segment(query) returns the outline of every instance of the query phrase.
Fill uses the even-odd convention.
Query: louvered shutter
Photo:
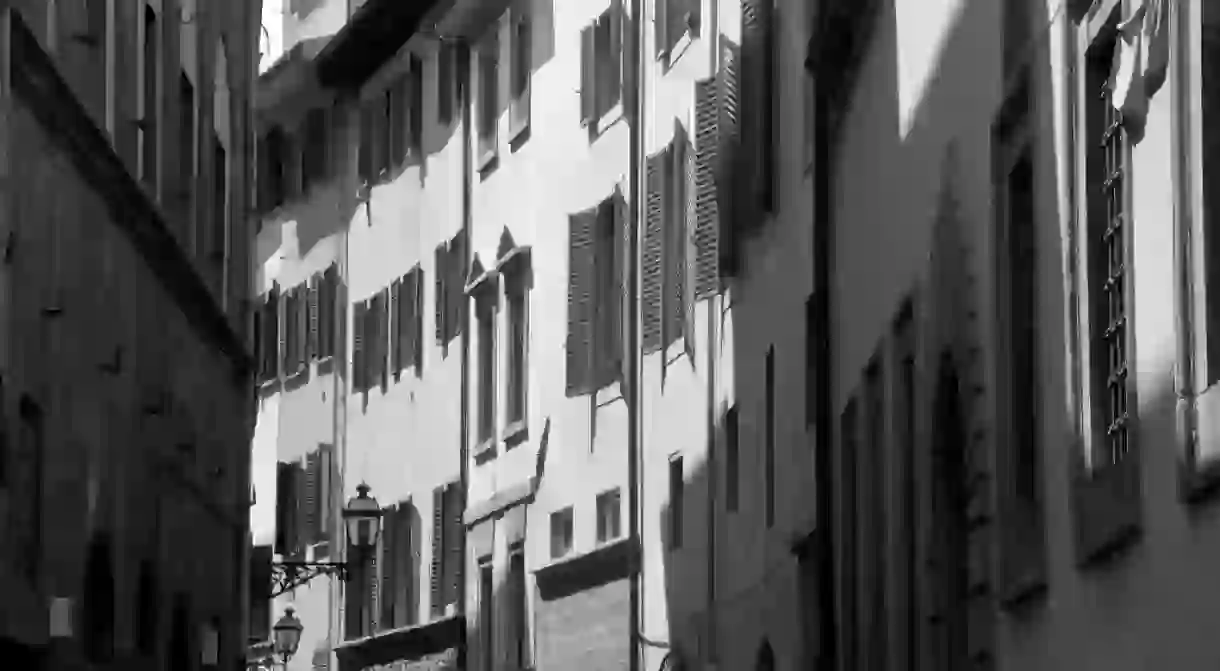
[[[416,368],[417,375],[422,373],[423,357],[423,342],[424,304],[425,306],[424,288],[426,284],[426,277],[423,268],[417,265],[415,279],[415,288],[414,315],[413,321],[414,335],[412,353],[412,361]]]
[[[744,124],[742,146],[750,153],[746,158],[748,164],[743,171],[743,185],[749,198],[745,204],[752,213],[758,208],[770,211],[771,205],[773,139],[772,132],[773,118],[774,78],[772,0],[742,0],[742,53]],[[758,217],[747,217],[741,223],[748,225]]]
[[[411,523],[413,507],[409,501],[398,504],[392,524],[395,529],[394,536],[394,587],[394,618],[395,626],[407,626],[416,624],[411,604],[411,595],[415,588],[412,582],[413,572],[412,527]]]
[[[462,333],[463,315],[466,305],[465,286],[467,268],[466,249],[466,234],[464,230],[458,232],[450,242],[450,255],[447,268],[449,272],[449,292],[448,314],[449,340],[458,336]]]
[[[373,363],[373,371],[377,382],[384,390],[388,385],[388,348],[389,344],[388,333],[388,301],[389,291],[388,287],[381,291],[374,297],[373,328],[376,337],[375,356]]]
[[[293,520],[292,524],[293,536],[291,547],[293,556],[303,557],[304,549],[308,541],[308,528],[306,524],[306,513],[308,509],[306,498],[306,470],[303,464],[299,461],[293,464],[293,497],[292,512]]]
[[[595,302],[593,294],[595,281],[594,259],[596,252],[596,209],[592,208],[569,216],[569,263],[567,331],[565,351],[566,365],[566,389],[568,397],[591,392],[592,381],[590,364],[592,360],[594,329]]]
[[[318,512],[319,499],[322,494],[320,479],[321,460],[319,452],[315,450],[307,455],[304,476],[303,499],[302,504],[303,532],[303,544],[308,545],[318,542],[319,517]]]
[[[662,344],[661,322],[663,303],[663,287],[664,189],[665,163],[668,156],[666,151],[648,157],[646,165],[646,216],[643,234],[642,259],[641,298],[642,345],[645,352],[656,351]]]
[[[310,304],[309,287],[307,283],[303,283],[296,288],[297,341],[296,352],[296,368],[298,372],[303,369],[308,362],[308,355],[310,324]]]
[[[668,53],[671,45],[668,44],[667,16],[668,0],[654,0],[654,39],[655,57],[659,58]]]
[[[366,389],[364,332],[365,328],[367,305],[366,301],[354,304],[352,319],[352,348],[351,369],[352,387],[354,391],[360,392]]]
[[[390,357],[390,369],[397,380],[402,368],[403,354],[401,343],[401,336],[402,328],[401,313],[403,305],[402,294],[402,278],[394,280],[390,288],[389,299],[389,335]]]
[[[580,120],[582,126],[588,126],[596,123],[594,117],[596,106],[596,74],[595,27],[593,23],[584,27],[581,32],[581,78],[580,93],[581,115]]]
[[[275,536],[275,552],[282,555],[287,556],[291,554],[290,540],[291,536],[290,530],[291,518],[290,512],[292,501],[292,482],[293,472],[290,463],[278,462],[277,467],[276,493]]]
[[[423,126],[423,64],[420,58],[413,55],[410,61],[410,78],[408,126],[408,152],[412,155],[418,155],[421,149]]]
[[[438,345],[445,343],[447,330],[445,325],[446,317],[446,298],[445,279],[447,275],[446,266],[449,258],[447,244],[443,243],[436,248],[435,253],[434,302],[434,311],[435,337]]]
[[[430,609],[434,617],[444,612],[443,596],[444,578],[442,574],[444,551],[444,521],[445,517],[444,508],[445,499],[444,494],[444,487],[438,487],[433,490],[430,571]]]
[[[292,371],[287,364],[290,354],[291,308],[291,302],[292,294],[290,289],[280,297],[277,290],[277,302],[276,306],[278,330],[277,357],[277,373],[286,375]]]
[[[317,358],[320,351],[319,342],[320,312],[320,300],[322,280],[320,275],[313,275],[309,281],[309,303],[308,310],[309,332],[307,347],[307,361]]]
[[[395,558],[394,554],[396,529],[392,523],[397,514],[397,507],[387,507],[382,510],[382,527],[380,555],[381,574],[379,584],[379,615],[378,620],[379,630],[387,630],[395,627],[395,589],[394,585],[395,571]]]
[[[402,166],[405,161],[407,153],[407,137],[408,123],[407,114],[408,74],[402,74],[391,84],[389,106],[389,127],[388,131],[390,158],[389,163],[396,168]]]
[[[684,320],[685,240],[685,183],[684,172],[687,135],[685,129],[679,121],[674,119],[674,135],[667,150],[667,159],[665,163],[664,196],[664,276],[665,290],[663,300],[663,345],[667,347],[683,335]]]
[[[365,577],[363,586],[365,594],[365,611],[363,619],[364,631],[366,635],[370,635],[378,630],[380,600],[379,595],[379,585],[380,577],[379,572],[380,546],[368,552],[366,562],[368,573]]]
[[[719,291],[719,218],[716,187],[716,170],[719,140],[718,82],[713,77],[695,82],[696,149],[694,153],[693,185],[694,197],[695,298],[700,299],[713,295]]]
[[[457,603],[464,574],[463,567],[463,544],[464,526],[463,519],[464,509],[463,492],[458,482],[453,482],[445,487],[445,503],[444,507],[445,519],[444,544],[445,549],[446,577],[444,601],[446,605]]]
[[[680,242],[683,246],[682,282],[683,328],[685,351],[692,364],[694,361],[696,338],[695,312],[698,252],[696,242],[696,208],[697,190],[695,180],[695,153],[688,137],[683,134],[683,161],[681,165],[682,181],[682,190],[684,205],[681,215],[681,237]]]
[[[397,303],[397,313],[398,332],[396,341],[400,359],[399,364],[400,368],[414,367],[414,342],[415,332],[414,315],[415,309],[414,305],[415,299],[417,276],[414,268],[401,278]]]
[[[736,271],[736,251],[734,230],[735,222],[741,215],[735,210],[734,183],[741,168],[739,157],[740,135],[740,95],[739,86],[740,50],[730,44],[725,44],[722,53],[722,68],[719,74],[719,142],[718,159],[715,166],[720,233],[718,246],[721,269],[724,273],[731,274]]]
[[[594,315],[597,327],[594,337],[596,375],[593,388],[599,389],[611,383],[619,375],[622,352],[621,346],[622,280],[622,269],[623,253],[618,201],[617,194],[599,204],[597,227],[597,246],[595,257],[596,283]]]
[[[328,542],[330,538],[331,524],[333,520],[332,513],[331,485],[337,481],[335,475],[333,453],[333,445],[329,443],[321,443],[318,449],[319,460],[318,475],[318,503],[317,542]]]

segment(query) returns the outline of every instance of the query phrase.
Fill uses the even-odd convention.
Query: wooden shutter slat
[[[664,216],[664,166],[668,153],[663,151],[647,158],[646,167],[646,216],[643,239],[642,256],[641,307],[642,315],[642,346],[646,352],[654,351],[662,345],[661,321],[663,304],[663,258]]]
[[[590,24],[581,29],[581,77],[580,92],[581,114],[580,122],[583,127],[595,123],[594,115],[596,106],[595,84],[596,76],[595,25]]]
[[[444,508],[444,487],[438,487],[433,490],[430,571],[430,609],[434,617],[444,612],[444,606],[442,602],[444,581],[442,573],[443,562]]]
[[[594,267],[596,220],[596,207],[569,216],[569,263],[566,356],[566,388],[568,397],[590,392],[592,384],[590,365],[594,343]]]
[[[694,153],[693,188],[694,193],[695,299],[701,299],[716,294],[719,290],[719,215],[716,188],[716,170],[719,140],[718,83],[714,77],[695,82],[695,131],[696,149]]]
[[[435,249],[434,290],[434,310],[435,338],[438,345],[443,345],[446,341],[446,329],[445,322],[446,318],[445,301],[445,279],[447,275],[446,267],[449,257],[446,243],[442,243]]]

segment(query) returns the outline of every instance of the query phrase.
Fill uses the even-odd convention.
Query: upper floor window
[[[672,51],[684,35],[689,34],[692,38],[700,35],[702,0],[659,0],[656,4],[655,33],[655,49],[658,58],[669,58],[674,55]]]
[[[497,154],[497,126],[499,114],[499,74],[500,46],[499,35],[500,23],[496,22],[477,46],[477,72],[478,98],[477,119],[478,147],[478,166],[480,170],[487,168]]]
[[[603,118],[622,101],[623,72],[622,63],[623,55],[622,36],[624,21],[624,13],[621,0],[612,0],[611,6],[592,23],[582,28],[581,41],[582,46],[580,95],[581,101],[581,124],[589,128],[591,138],[596,137],[604,129]]]
[[[528,8],[524,7],[525,3],[521,3],[511,11],[511,42],[512,52],[511,69],[510,142],[518,140],[529,126],[530,116],[530,86],[532,62],[532,23]]]
[[[528,264],[516,263],[506,269],[504,286],[505,292],[506,352],[506,365],[507,375],[505,397],[507,430],[506,441],[515,429],[524,428],[527,412],[528,368],[528,325],[529,309],[528,296],[531,279]]]
[[[422,373],[423,357],[424,273],[421,266],[417,265],[403,277],[394,281],[391,288],[391,327],[390,331],[391,351],[391,369],[397,380],[403,369],[414,368],[417,376]]]
[[[478,327],[476,340],[478,381],[477,392],[478,403],[477,414],[478,439],[481,443],[490,441],[495,437],[496,377],[496,306],[493,294],[476,297],[476,316]]]
[[[603,388],[621,377],[621,332],[619,327],[622,307],[621,291],[623,278],[621,229],[624,205],[621,193],[617,192],[595,207],[570,216],[568,310],[566,359],[568,395],[577,395]]]
[[[597,516],[596,535],[597,543],[606,543],[618,539],[621,535],[621,494],[619,489],[615,488],[598,495],[596,501],[596,512]]]
[[[559,559],[571,552],[573,546],[574,520],[573,508],[569,507],[550,513],[550,554],[552,559]]]

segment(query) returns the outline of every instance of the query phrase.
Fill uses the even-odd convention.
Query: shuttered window
[[[669,156],[668,149],[647,158],[646,166],[646,215],[643,234],[641,294],[642,328],[642,345],[646,353],[655,351],[662,346],[662,319],[664,287],[665,186],[666,165]]]
[[[378,384],[384,389],[388,384],[388,361],[389,331],[388,327],[389,311],[389,289],[385,288],[373,297],[370,304],[370,322],[366,335],[368,342],[370,384]]]
[[[463,578],[463,540],[465,529],[463,521],[464,509],[464,501],[463,492],[458,482],[452,482],[445,486],[444,535],[444,565],[445,583],[444,604],[457,604],[460,592],[460,585]]]
[[[594,277],[595,234],[597,219],[596,208],[592,208],[569,216],[569,266],[566,353],[566,389],[569,396],[587,393],[592,390],[590,367],[593,355]]]
[[[582,29],[581,92],[581,124],[590,127],[591,134],[596,135],[598,123],[610,110],[622,100],[623,80],[622,59],[623,55],[622,38],[624,16],[622,0],[612,0],[610,7],[591,24]]]
[[[695,212],[694,217],[694,237],[696,250],[695,267],[695,298],[700,299],[716,294],[719,290],[719,213],[717,199],[716,176],[719,152],[719,84],[715,77],[695,82],[695,141],[693,182]]]
[[[407,130],[406,147],[408,156],[419,158],[422,150],[423,126],[423,63],[419,57],[412,55],[410,59],[410,67],[407,77]]]
[[[746,193],[751,210],[771,211],[773,207],[775,156],[773,128],[775,89],[775,31],[773,7],[774,0],[742,0],[742,51],[744,120],[746,125],[742,147],[749,151],[748,164],[744,172]]]
[[[569,396],[595,391],[620,377],[622,349],[621,332],[622,284],[622,226],[623,206],[621,194],[617,193],[595,207],[570,216],[568,310],[568,322],[566,354],[567,378],[567,392]]]
[[[449,258],[447,243],[443,243],[435,249],[434,306],[434,314],[435,336],[437,344],[444,345],[447,341],[448,329],[446,325],[446,290],[448,273],[447,269]]]
[[[335,355],[335,340],[337,336],[337,309],[339,297],[339,282],[338,267],[333,265],[326,269],[322,275],[321,291],[319,297],[319,358],[328,358]]]
[[[375,108],[367,102],[360,106],[359,131],[358,165],[358,173],[361,180],[366,185],[371,183],[376,175],[374,170],[375,120]]]
[[[693,312],[693,295],[687,292],[688,263],[695,255],[688,250],[688,157],[691,153],[687,132],[680,122],[675,120],[674,137],[666,154],[662,201],[663,219],[663,277],[662,342],[667,346],[681,337],[690,338],[693,334],[693,313],[688,320],[688,311]]]
[[[313,275],[308,282],[308,336],[306,345],[307,355],[307,360],[312,360],[318,358],[319,352],[320,304],[321,288],[322,281],[320,275]]]
[[[404,366],[413,367],[417,376],[422,374],[423,356],[423,341],[424,273],[421,267],[417,265],[406,277],[403,290],[404,304],[406,312],[402,332],[404,355]]]
[[[352,342],[353,351],[352,356],[352,387],[355,392],[367,391],[368,386],[365,360],[366,356],[365,333],[367,323],[368,301],[354,304],[352,324],[353,335]]]
[[[326,491],[322,488],[321,455],[319,450],[313,450],[306,457],[306,465],[304,471],[304,486],[301,504],[301,515],[304,532],[303,542],[308,546],[319,542],[320,519],[320,503]]]
[[[658,58],[669,55],[682,37],[687,34],[694,38],[700,35],[702,0],[656,0],[655,41],[656,54]]]
[[[595,341],[594,382],[597,388],[605,387],[620,377],[622,353],[622,330],[621,319],[623,296],[622,292],[623,258],[621,229],[625,203],[617,193],[599,205],[597,219],[595,264],[596,280],[595,318],[596,322]]]
[[[430,608],[433,618],[444,614],[444,588],[445,584],[443,570],[444,565],[445,501],[445,490],[444,485],[433,489],[430,570]]]
[[[305,483],[305,470],[299,462],[279,462],[277,469],[276,542],[276,552],[287,557],[298,556],[303,548],[304,540],[302,530],[302,501]]]
[[[402,315],[403,309],[402,290],[403,278],[398,278],[393,281],[389,289],[389,337],[390,359],[390,371],[393,375],[395,380],[399,379],[403,364],[403,356],[401,336],[402,330]]]
[[[397,169],[404,165],[408,151],[408,101],[410,90],[409,73],[404,73],[396,78],[387,90],[387,122],[386,139],[389,153],[388,168]]]
[[[532,60],[532,23],[528,8],[524,4],[511,10],[511,64],[510,141],[515,139],[529,126],[530,116],[530,87]]]
[[[740,218],[734,197],[734,184],[743,162],[740,157],[741,134],[740,123],[740,50],[732,44],[723,44],[721,57],[722,65],[717,77],[717,99],[719,112],[718,125],[719,147],[718,152],[717,185],[718,210],[720,221],[720,266],[722,275],[731,275],[737,271],[735,222]]]

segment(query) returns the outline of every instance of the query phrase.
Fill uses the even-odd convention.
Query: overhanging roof
[[[424,17],[445,0],[367,0],[317,57],[318,77],[322,85],[329,88],[354,89],[362,85],[378,68],[395,54],[418,29]]]

